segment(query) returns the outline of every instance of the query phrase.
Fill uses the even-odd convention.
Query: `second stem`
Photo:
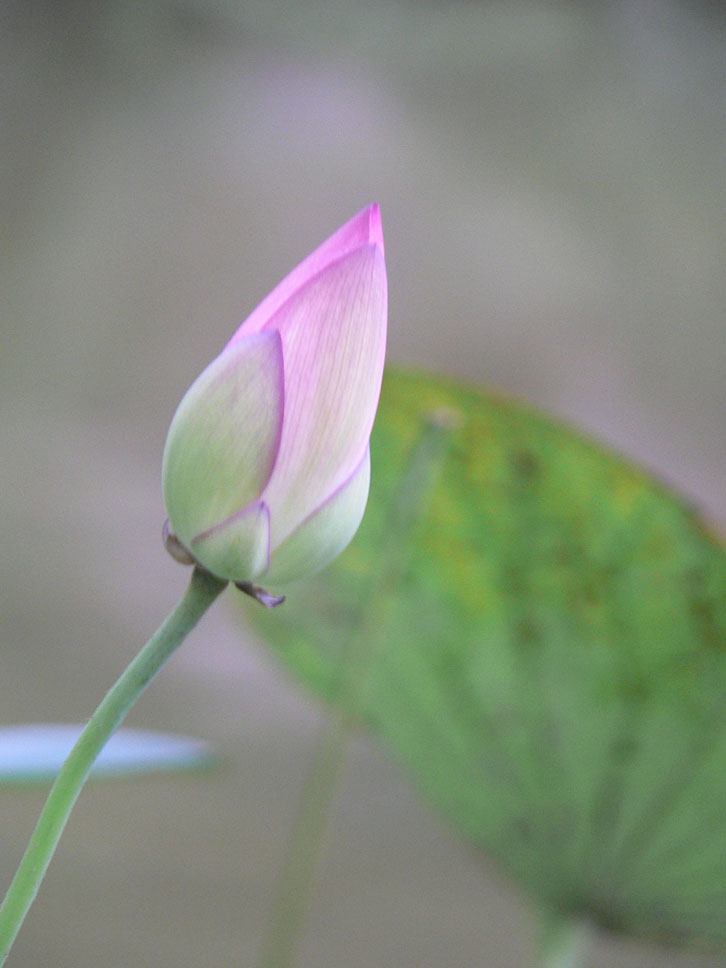
[[[374,637],[384,624],[384,613],[390,598],[387,590],[394,587],[408,558],[413,529],[428,501],[429,493],[437,472],[445,457],[452,432],[457,422],[456,417],[447,411],[426,416],[392,498],[384,531],[386,552],[382,556],[383,563],[364,599],[369,606],[341,659],[339,692],[325,724],[304,783],[264,936],[258,968],[288,968],[292,965],[300,928],[309,900],[317,857],[341,771],[347,739],[361,712],[361,702],[374,657]]]

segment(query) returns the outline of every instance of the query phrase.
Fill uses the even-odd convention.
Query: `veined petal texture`
[[[270,480],[262,495],[271,510],[271,539],[273,548],[278,547],[321,503],[351,476],[367,446],[379,398],[385,351],[387,308],[387,285],[383,254],[376,244],[367,244],[327,267],[288,300],[266,326],[279,330],[282,338],[285,380],[285,412],[280,447]]]
[[[284,381],[281,337],[276,331],[256,334],[226,349],[203,371],[184,396],[172,420],[164,451],[162,476],[165,502],[171,526],[181,542],[190,550],[192,539],[228,518],[259,498],[271,474],[280,441],[284,404]]]
[[[370,478],[370,453],[366,446],[365,455],[349,479],[331,495],[274,551],[271,567],[264,577],[272,585],[289,582],[321,570],[339,555],[349,543],[357,531],[363,516],[368,497]]]

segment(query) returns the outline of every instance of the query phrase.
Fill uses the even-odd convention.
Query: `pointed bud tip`
[[[368,217],[368,233],[370,242],[378,246],[385,255],[385,249],[380,211],[380,207],[378,203],[374,201],[365,211]]]

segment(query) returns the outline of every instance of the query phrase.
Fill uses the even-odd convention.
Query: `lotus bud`
[[[169,428],[163,459],[163,488],[173,552],[179,560],[191,559],[215,575],[266,595],[254,582],[280,586],[322,569],[346,547],[360,525],[367,499],[370,474],[369,440],[379,397],[384,361],[387,318],[387,286],[379,208],[374,204],[349,221],[294,269],[253,311],[215,360],[200,374],[181,401]]]

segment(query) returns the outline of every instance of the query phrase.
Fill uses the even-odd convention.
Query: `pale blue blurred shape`
[[[200,768],[209,764],[212,758],[211,746],[203,741],[189,737],[150,731],[123,729],[115,733],[101,752],[91,772],[91,776],[116,776]],[[82,725],[41,723],[17,725],[0,728],[0,785],[46,781],[54,778],[82,731]]]

